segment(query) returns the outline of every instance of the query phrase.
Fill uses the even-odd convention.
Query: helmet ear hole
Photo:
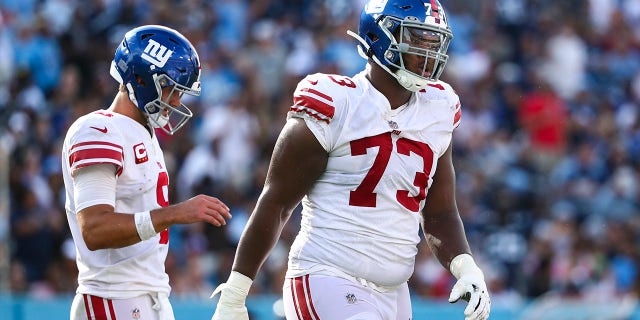
[[[137,83],[142,86],[146,86],[146,85],[142,77],[141,76],[136,74],[135,76],[136,78]]]

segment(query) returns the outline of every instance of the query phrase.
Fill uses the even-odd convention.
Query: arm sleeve
[[[111,164],[98,164],[77,169],[73,180],[74,188],[74,195],[76,212],[91,206],[101,204],[106,204],[115,207],[116,181],[116,167]]]

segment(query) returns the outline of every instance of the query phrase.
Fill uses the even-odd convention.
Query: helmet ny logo
[[[171,56],[173,52],[172,50],[169,50],[164,46],[152,39],[150,39],[142,55],[142,58],[147,61],[158,67],[162,68],[166,63]]]

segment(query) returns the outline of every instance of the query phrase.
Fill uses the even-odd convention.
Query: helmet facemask
[[[392,16],[386,16],[378,22],[381,29],[391,41],[389,46],[384,55],[385,62],[389,65],[391,69],[395,69],[394,73],[398,81],[402,86],[411,91],[418,91],[422,89],[430,82],[436,82],[441,75],[448,59],[447,50],[453,36],[449,30],[423,23],[414,17],[408,17],[402,20]]]
[[[158,93],[158,97],[145,105],[143,110],[148,116],[148,120],[150,125],[155,128],[159,128],[171,135],[181,128],[193,115],[192,111],[184,104],[181,102],[179,106],[171,106],[170,99],[176,94],[182,98],[184,94],[192,96],[200,96],[200,84],[197,80],[190,89],[174,81],[166,75],[162,74],[153,74],[153,80],[154,84]],[[163,100],[163,89],[171,88],[169,92]]]

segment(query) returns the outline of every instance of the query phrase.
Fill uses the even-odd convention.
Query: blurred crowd
[[[175,136],[160,135],[171,177],[171,198],[178,201],[199,193],[212,194],[228,203],[234,217],[226,227],[217,228],[202,224],[172,227],[167,269],[171,278],[173,298],[204,298],[229,273],[236,243],[260,192],[276,136],[284,123],[296,83],[307,74],[319,72],[355,75],[365,64],[345,30],[355,30],[364,0],[211,0],[0,0],[0,147],[10,155],[9,180],[10,200],[8,228],[0,228],[0,239],[9,244],[10,272],[4,291],[41,297],[74,292],[76,286],[75,251],[65,219],[60,147],[67,128],[80,115],[109,106],[118,87],[107,71],[115,49],[127,29],[143,24],[161,24],[175,28],[187,36],[198,49],[203,66],[202,97],[187,102],[197,115]],[[454,163],[456,167],[459,206],[476,259],[484,270],[495,305],[514,306],[547,293],[587,297],[613,297],[640,293],[640,284],[640,0],[497,0],[483,1],[443,0],[454,36],[444,80],[452,84],[462,100],[462,123],[454,134]],[[419,296],[445,300],[453,280],[422,243],[410,287]],[[297,231],[300,215],[294,214],[254,285],[252,293],[280,293],[288,249]]]

